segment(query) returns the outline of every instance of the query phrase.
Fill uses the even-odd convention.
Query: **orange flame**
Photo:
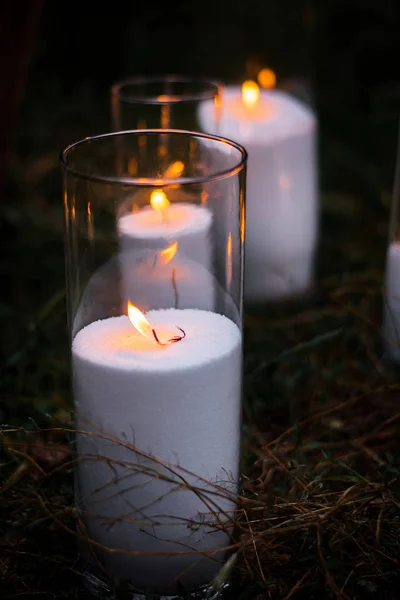
[[[164,249],[160,251],[159,255],[160,253],[161,261],[160,259],[161,264],[165,265],[169,263],[173,258],[176,255],[178,247],[178,242],[176,241],[171,244],[171,245]]]
[[[128,302],[127,307],[128,317],[132,325],[145,337],[150,338],[154,338],[157,344],[161,346],[166,346],[180,341],[186,337],[186,334],[184,330],[177,326],[177,328],[180,332],[180,334],[176,335],[169,339],[165,342],[161,342],[158,337],[156,330],[154,329],[141,311],[129,301]]]
[[[162,213],[169,207],[170,203],[165,193],[161,190],[153,190],[150,197],[150,203],[153,209],[161,213]]]
[[[127,309],[128,313],[128,317],[132,325],[145,337],[153,338],[153,329],[149,322],[141,311],[129,301],[128,302]]]
[[[258,101],[259,101],[260,93],[258,85],[253,81],[249,80],[242,83],[242,99],[244,104],[249,108],[257,105]]]
[[[178,160],[171,164],[166,170],[164,174],[165,179],[170,179],[179,178],[182,174],[184,170],[184,164],[183,162]]]
[[[264,88],[271,89],[275,87],[276,85],[276,76],[274,72],[270,69],[268,68],[264,68],[259,71],[258,76],[259,77],[257,77],[259,85]]]

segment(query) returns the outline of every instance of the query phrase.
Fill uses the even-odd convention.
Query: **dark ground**
[[[115,2],[106,11],[93,2],[72,2],[46,3],[31,65],[6,191],[0,208],[1,260],[1,421],[6,424],[3,435],[0,541],[0,573],[4,598],[85,598],[73,536],[62,527],[73,527],[72,480],[63,433],[27,433],[27,429],[67,427],[70,419],[68,342],[65,318],[61,191],[58,167],[58,150],[79,138],[109,130],[108,88],[114,80],[129,74],[173,72],[207,75],[224,80],[242,80],[259,64],[272,66],[283,85],[300,77],[309,81],[320,119],[321,202],[322,206],[317,296],[306,306],[265,310],[262,315],[246,315],[245,390],[245,424],[247,460],[241,529],[238,578],[230,598],[375,598],[398,598],[400,550],[399,375],[383,366],[380,339],[382,284],[400,102],[400,8],[396,2],[344,1],[313,8],[312,2],[281,2],[274,9],[259,2],[203,2],[149,10],[149,6]]]

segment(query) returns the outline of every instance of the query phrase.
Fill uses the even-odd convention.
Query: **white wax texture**
[[[211,265],[211,243],[209,238],[212,219],[212,214],[207,208],[188,203],[178,202],[170,205],[165,211],[163,215],[149,206],[138,211],[122,216],[118,221],[121,251],[125,252],[134,248],[150,248],[158,250],[166,247],[169,242],[177,241],[181,251],[188,257],[207,267]]]
[[[246,109],[242,104],[240,86],[232,86],[223,91],[221,114],[216,132],[220,135],[234,140],[244,145],[249,155],[247,173],[246,210],[245,281],[245,300],[257,302],[288,297],[305,292],[312,285],[318,225],[317,172],[316,163],[316,119],[313,113],[299,101],[284,93],[274,90],[261,90],[259,105],[253,109]],[[206,122],[211,118],[200,106],[200,122]]]
[[[204,310],[213,310],[215,303],[215,298],[217,283],[212,274],[201,264],[181,256],[182,252],[178,249],[177,255],[164,265],[160,252],[143,253],[137,250],[126,251],[120,254],[121,281],[122,287],[122,306],[126,307],[129,300],[143,311],[152,308],[196,308]]]
[[[383,345],[388,358],[396,362],[400,362],[400,242],[394,242],[389,245],[386,262],[384,301],[383,330]]]
[[[152,310],[146,315],[162,342],[179,333],[178,326],[187,334],[182,341],[163,347],[137,333],[125,315],[93,322],[78,333],[73,342],[73,376],[78,428],[119,439],[125,446],[93,436],[80,434],[76,437],[78,454],[92,456],[92,460],[81,460],[78,467],[78,488],[86,513],[86,526],[93,539],[108,547],[142,551],[183,552],[192,549],[203,552],[225,546],[229,541],[227,534],[216,527],[216,518],[209,514],[213,508],[228,512],[235,508],[234,500],[211,494],[217,490],[198,477],[214,482],[234,494],[237,488],[240,439],[241,357],[241,335],[237,326],[224,316],[203,310]],[[157,556],[133,556],[105,553],[102,557],[108,573],[130,581],[139,588],[157,589],[163,593],[174,590],[173,580],[178,577],[188,585],[206,584],[222,564],[203,555]],[[175,475],[149,458],[140,457],[131,447],[132,443],[138,449],[174,466]],[[202,489],[206,504],[192,491],[181,486],[185,481]],[[176,483],[169,483],[153,476],[158,473],[171,476]],[[223,553],[214,557],[223,561]]]

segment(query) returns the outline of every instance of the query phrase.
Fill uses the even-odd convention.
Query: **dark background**
[[[45,397],[45,409],[62,400],[68,404],[67,332],[65,323],[62,200],[58,158],[61,148],[85,136],[110,130],[109,88],[113,82],[126,76],[169,73],[206,76],[235,83],[254,76],[263,65],[275,70],[279,85],[309,99],[320,117],[321,242],[318,259],[318,280],[334,275],[338,281],[348,273],[372,267],[383,273],[400,104],[400,4],[396,1],[349,0],[318,2],[309,0],[251,1],[206,0],[202,2],[130,3],[117,0],[111,3],[45,0],[35,18],[34,4],[40,8],[41,0],[2,4],[2,94],[7,98],[9,82],[19,74],[11,72],[12,58],[24,41],[18,28],[25,16],[29,26],[37,17],[37,27],[31,27],[32,42],[26,52],[27,70],[21,86],[20,105],[8,155],[1,158],[8,171],[1,201],[0,232],[2,243],[1,269],[2,365],[2,386],[6,417],[20,419],[15,394],[38,407],[37,397]],[[11,25],[7,26],[7,17],[12,13]],[[2,130],[7,125],[2,113]]]
[[[19,75],[11,71],[12,58],[22,46],[24,32],[19,31],[24,15],[32,40],[26,52],[27,68],[21,84],[20,105],[8,155],[1,160],[8,167],[1,203],[0,233],[2,241],[1,273],[2,287],[1,317],[3,323],[1,349],[4,357],[2,383],[12,414],[16,414],[14,394],[16,375],[20,376],[19,395],[34,396],[26,371],[39,372],[34,359],[48,353],[65,356],[67,345],[63,294],[64,278],[62,200],[58,158],[61,148],[85,136],[110,130],[109,88],[113,82],[126,76],[169,73],[207,76],[229,82],[241,82],[266,65],[277,73],[278,84],[304,96],[314,105],[320,119],[321,242],[318,260],[319,276],[338,276],[367,267],[383,271],[400,104],[400,4],[395,0],[329,0],[322,3],[310,0],[246,1],[210,0],[168,3],[111,2],[33,0],[2,5],[2,95],[7,98],[9,82]],[[65,360],[49,369],[50,375],[36,381],[38,393],[68,397],[68,367]],[[36,327],[42,312],[56,298],[56,310],[46,327]],[[2,113],[2,129],[8,126]],[[18,361],[24,356],[23,369]]]
[[[3,0],[0,9],[0,423],[15,429],[15,441],[1,449],[1,477],[12,484],[1,490],[0,561],[5,579],[4,598],[85,598],[76,566],[76,541],[44,514],[38,491],[74,530],[72,472],[68,462],[59,476],[47,477],[68,455],[68,447],[49,431],[43,436],[36,428],[71,427],[69,348],[65,306],[62,196],[58,157],[63,147],[88,135],[110,130],[109,87],[119,78],[137,75],[172,73],[210,77],[239,83],[267,65],[277,73],[278,85],[308,100],[318,113],[321,217],[316,296],[303,311],[276,319],[267,310],[259,317],[245,314],[245,440],[257,425],[257,457],[262,444],[303,418],[337,402],[336,419],[317,419],[310,431],[302,434],[310,449],[298,454],[299,477],[316,477],[303,473],[304,462],[320,461],[319,440],[338,441],[341,458],[344,440],[349,442],[349,456],[354,456],[353,440],[366,439],[378,429],[374,447],[387,465],[387,472],[367,457],[354,481],[354,470],[345,470],[340,489],[336,469],[332,478],[334,491],[357,487],[360,508],[372,490],[398,485],[398,431],[394,419],[399,407],[398,372],[392,380],[380,364],[382,353],[380,339],[382,288],[400,109],[400,4],[398,0],[200,0],[175,3],[59,0]],[[332,512],[335,531],[343,530],[343,542],[333,545],[328,523],[324,545],[332,574],[351,597],[398,598],[398,495],[393,493],[396,516],[383,518],[377,495],[376,517],[367,512]],[[311,529],[277,537],[276,547],[283,551],[274,558],[267,547],[268,582],[285,596],[320,562],[311,514]],[[298,598],[320,598],[328,595],[322,568],[317,579],[305,579],[306,590]],[[292,501],[293,481],[290,475],[259,497],[269,507],[272,493]],[[40,475],[25,458],[27,428],[36,432],[28,452],[46,471]],[[371,563],[366,558],[382,524],[383,533]],[[293,458],[283,437],[282,460]],[[248,471],[258,481],[262,462]],[[280,506],[270,508],[273,519],[283,514]],[[354,535],[354,549],[347,548]]]

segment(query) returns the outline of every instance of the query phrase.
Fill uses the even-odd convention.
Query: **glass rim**
[[[117,98],[121,101],[134,104],[139,103],[161,105],[175,104],[183,102],[190,102],[213,99],[218,96],[222,89],[222,84],[218,81],[187,76],[173,75],[163,75],[159,76],[146,76],[127,78],[118,81],[113,84],[111,88],[111,96]],[[163,95],[153,96],[149,94],[139,93],[131,93],[123,92],[123,88],[130,85],[152,84],[150,83],[196,83],[210,86],[209,89],[197,93],[193,92],[189,92],[177,95]]]
[[[60,153],[60,162],[66,173],[75,175],[75,176],[85,180],[108,184],[115,184],[126,185],[134,187],[166,187],[172,185],[185,185],[203,183],[228,178],[238,173],[247,165],[248,154],[245,148],[236,142],[227,138],[188,130],[162,129],[137,129],[133,130],[120,131],[91,136],[85,138],[69,145]],[[166,134],[179,135],[213,141],[235,149],[240,154],[240,159],[231,167],[213,172],[209,175],[201,176],[173,178],[139,177],[104,176],[93,173],[87,173],[78,169],[68,165],[68,156],[79,147],[95,142],[111,138],[116,138],[124,136],[133,135],[137,136],[158,134],[161,135]]]

